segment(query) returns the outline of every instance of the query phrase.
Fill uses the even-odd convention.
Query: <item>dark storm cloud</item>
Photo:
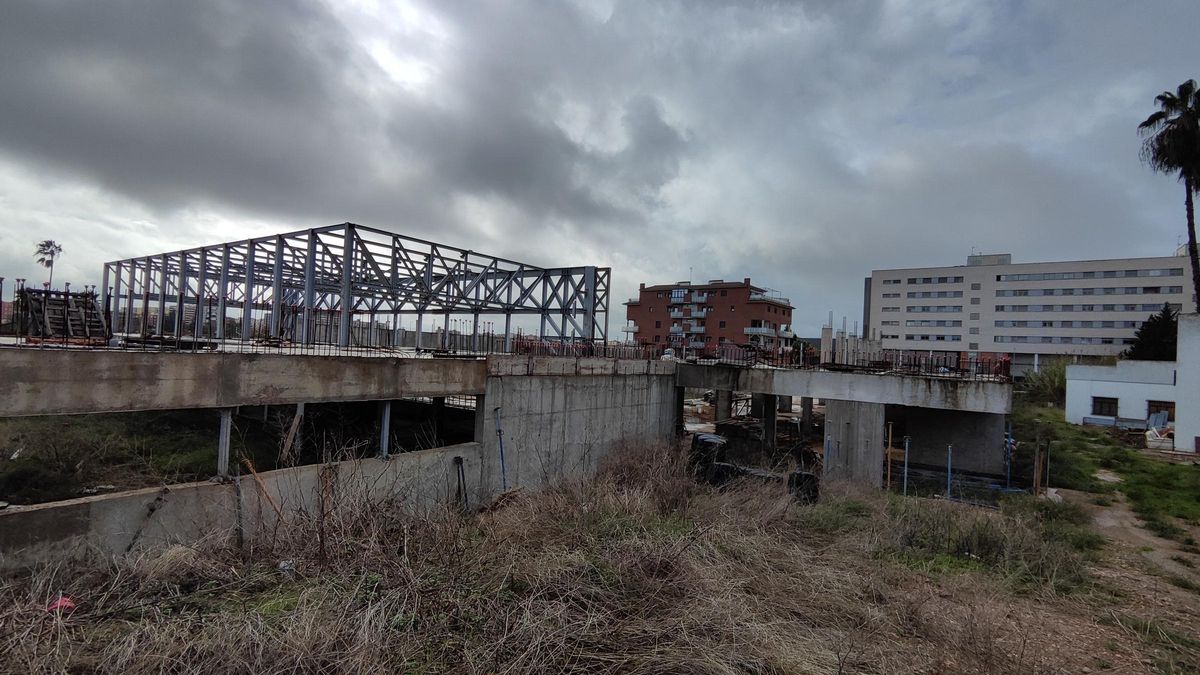
[[[746,276],[786,292],[800,308],[799,331],[812,332],[830,309],[856,317],[861,307],[861,278],[873,268],[958,263],[973,246],[1027,260],[1168,253],[1181,229],[1178,186],[1139,165],[1134,127],[1150,110],[1154,94],[1190,76],[1198,55],[1192,34],[1200,9],[1188,2],[1161,2],[1154,13],[1120,3],[940,2],[451,2],[328,4],[312,0],[249,3],[17,0],[0,6],[0,267],[30,269],[31,230],[68,240],[67,272],[85,274],[103,259],[280,229],[352,220],[545,264],[611,264],[618,297],[645,281]]]
[[[269,212],[292,214],[343,201],[356,192],[359,156],[366,147],[374,115],[358,91],[358,81],[377,76],[372,65],[354,50],[352,36],[317,3],[149,2],[35,2],[6,3],[0,23],[0,90],[0,146],[9,153],[67,168],[155,207],[175,207],[208,198]]]

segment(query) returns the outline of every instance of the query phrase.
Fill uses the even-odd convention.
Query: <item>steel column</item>
[[[307,235],[307,250],[304,267],[304,302],[303,317],[304,323],[301,334],[301,342],[305,344],[312,344],[314,340],[313,330],[314,326],[315,284],[316,251],[317,237],[315,230],[308,230]]]
[[[207,249],[201,249],[199,253],[199,267],[197,278],[196,308],[194,317],[193,336],[198,339],[204,337],[204,333],[203,328],[205,316],[205,302],[207,278]]]
[[[275,246],[272,283],[272,307],[270,327],[270,337],[275,338],[280,338],[281,316],[283,308],[283,270],[284,240],[283,236],[277,236]]]
[[[176,314],[173,335],[178,338],[182,336],[184,332],[185,320],[185,298],[189,287],[188,276],[189,269],[187,260],[187,256],[185,252],[179,252],[179,277],[176,300]]]
[[[242,340],[251,340],[253,336],[253,316],[252,318],[254,293],[255,246],[253,240],[247,244],[244,279],[244,292],[242,322]]]
[[[132,332],[134,308],[135,279],[137,262],[135,261],[130,264],[128,272],[128,298],[126,314],[124,320],[124,328],[126,333]]]
[[[339,320],[338,345],[347,348],[350,344],[351,310],[353,305],[352,286],[352,281],[354,254],[354,230],[352,226],[346,225],[343,235],[342,268],[341,272],[340,315]]]
[[[218,295],[217,300],[218,304],[216,321],[215,338],[224,341],[226,328],[228,290],[229,286],[230,258],[230,245],[225,243],[222,247],[222,263],[218,280]]]
[[[160,272],[158,300],[156,308],[156,334],[161,335],[165,334],[164,324],[165,318],[165,310],[169,276],[168,259],[166,254],[161,254],[159,258],[160,264]]]
[[[140,334],[145,335],[149,333],[150,297],[152,266],[151,259],[147,258],[143,260],[145,266],[142,272],[142,308],[140,326]]]

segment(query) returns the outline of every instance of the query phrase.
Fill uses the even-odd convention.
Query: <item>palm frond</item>
[[[1138,129],[1142,134],[1151,133],[1157,129],[1168,117],[1168,112],[1159,110],[1148,117],[1148,118],[1138,125]]]
[[[1178,85],[1177,92],[1177,98],[1181,101],[1186,103],[1191,101],[1197,89],[1197,84],[1194,79],[1190,79]]]

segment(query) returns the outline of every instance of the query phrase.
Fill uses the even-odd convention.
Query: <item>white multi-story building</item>
[[[1011,355],[1015,371],[1035,367],[1046,356],[1113,356],[1132,343],[1136,329],[1167,302],[1177,309],[1194,307],[1190,266],[1182,248],[1176,256],[1101,260],[1028,263],[1012,263],[1011,254],[973,255],[961,266],[876,270],[864,282],[864,335],[882,340],[883,349],[989,355]]]

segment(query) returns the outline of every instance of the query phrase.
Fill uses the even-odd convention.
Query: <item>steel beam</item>
[[[130,328],[137,278],[142,278],[143,331],[150,327],[147,307],[157,285],[161,332],[167,332],[162,320],[167,299],[173,293],[178,315],[174,334],[182,334],[184,308],[194,305],[198,312],[196,331],[201,332],[206,300],[216,293],[217,309],[215,336],[222,339],[229,305],[242,307],[243,340],[253,339],[255,308],[271,310],[270,334],[307,343],[327,341],[349,344],[355,326],[373,316],[392,316],[392,332],[398,332],[405,317],[414,316],[424,328],[423,315],[490,317],[505,317],[506,343],[510,343],[513,316],[537,316],[539,335],[552,339],[607,339],[610,269],[593,267],[545,268],[347,223],[107,263],[104,269],[114,287],[102,289],[115,326]],[[290,306],[303,307],[303,320],[284,322],[284,314]],[[338,314],[336,328],[324,319]]]

